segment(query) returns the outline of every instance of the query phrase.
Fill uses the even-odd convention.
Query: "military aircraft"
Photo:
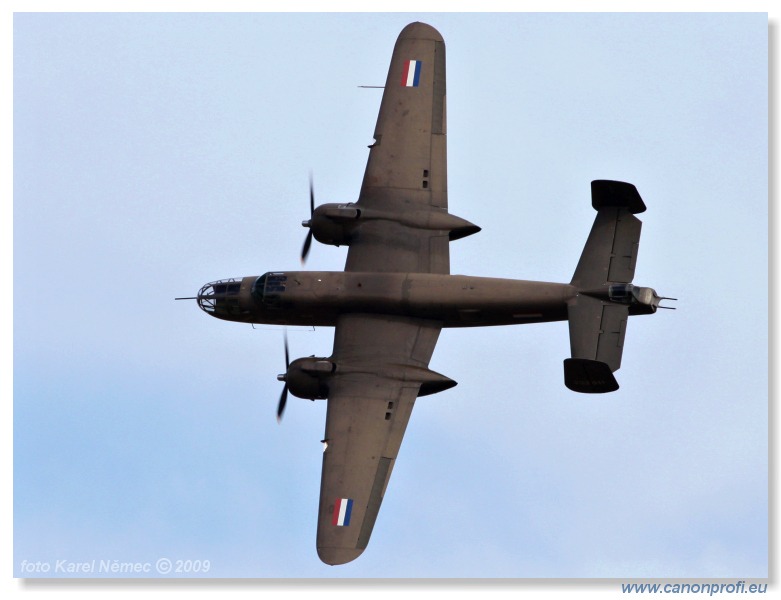
[[[280,419],[289,393],[304,399],[328,399],[317,533],[317,551],[322,561],[333,566],[354,560],[366,549],[416,398],[452,388],[457,382],[428,368],[441,328],[570,321],[571,357],[564,360],[564,385],[577,392],[602,393],[619,389],[613,374],[620,366],[628,316],[655,313],[662,299],[650,288],[632,285],[642,224],[635,215],[647,209],[635,187],[629,183],[601,180],[591,182],[592,205],[598,214],[570,283],[553,283],[450,275],[449,243],[480,231],[479,227],[448,212],[446,158],[446,107],[445,46],[442,36],[430,25],[415,22],[402,29],[394,49],[358,202],[316,205],[310,180],[310,218],[302,223],[309,230],[302,250],[302,262],[310,250],[312,238],[324,244],[349,246],[344,272],[282,271],[206,283],[195,297],[200,308],[215,318],[244,323],[335,327],[332,356],[301,358],[290,362],[285,344],[286,372],[278,377],[284,384],[278,407]]]

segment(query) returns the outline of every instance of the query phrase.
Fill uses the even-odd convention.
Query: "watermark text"
[[[131,576],[144,575],[152,577],[162,575],[184,576],[209,573],[212,566],[210,560],[198,559],[170,559],[166,557],[161,557],[153,561],[123,561],[115,559],[95,559],[84,561],[76,561],[65,559],[58,559],[51,561],[40,561],[22,560],[20,564],[21,577],[52,576],[79,576],[102,575]]]

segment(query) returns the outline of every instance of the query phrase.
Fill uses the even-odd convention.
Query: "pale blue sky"
[[[303,14],[16,14],[14,22],[14,575],[21,576],[20,561],[207,559],[215,577],[767,577],[768,26],[765,14]],[[570,355],[566,323],[443,332],[430,366],[460,382],[456,388],[418,401],[369,548],[357,561],[338,568],[321,564],[314,548],[325,405],[291,398],[282,427],[273,418],[284,361],[281,329],[254,329],[209,318],[192,304],[172,301],[215,279],[297,268],[308,204],[307,177],[313,171],[318,202],[356,200],[381,94],[358,85],[383,85],[393,45],[401,27],[417,19],[437,27],[447,43],[449,210],[483,227],[482,233],[451,245],[451,272],[568,282],[593,221],[588,182],[599,177],[634,182],[647,205],[635,282],[679,298],[678,310],[630,320],[618,393],[596,398],[572,393],[563,386],[562,360]],[[332,330],[289,332],[292,357],[331,353]],[[314,245],[307,269],[342,269],[346,249]]]

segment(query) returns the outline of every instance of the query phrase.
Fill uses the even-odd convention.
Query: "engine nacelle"
[[[409,228],[437,231],[448,231],[450,241],[462,238],[480,231],[479,227],[442,209],[413,210],[400,213],[376,208],[360,208],[353,203],[343,204],[331,204],[319,205],[314,211],[310,219],[302,222],[303,227],[309,227],[311,235],[321,243],[335,246],[350,245],[356,230],[362,222],[379,220],[392,221]]]
[[[335,364],[326,358],[312,357],[295,359],[289,366],[285,374],[281,378],[287,385],[288,391],[296,397],[313,400],[327,398],[328,392],[328,384],[331,375],[335,370]]]
[[[349,245],[354,230],[362,212],[352,204],[324,204],[315,209],[311,219],[302,223],[305,227],[309,227],[314,238],[320,243],[337,246],[344,245]]]

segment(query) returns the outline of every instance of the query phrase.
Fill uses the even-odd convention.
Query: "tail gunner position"
[[[448,389],[457,383],[427,368],[441,328],[520,324],[569,320],[571,357],[564,360],[564,384],[575,392],[602,393],[619,389],[613,373],[620,367],[628,316],[655,313],[662,299],[653,289],[632,285],[642,224],[636,215],[647,209],[635,187],[629,183],[601,180],[591,182],[592,205],[597,215],[572,279],[568,284],[450,275],[449,243],[480,231],[478,226],[447,212],[445,44],[439,33],[428,25],[413,22],[402,30],[394,49],[358,202],[315,206],[310,186],[310,217],[303,225],[309,229],[301,256],[305,259],[313,238],[324,244],[349,246],[344,272],[280,271],[204,284],[196,297],[199,307],[211,316],[235,322],[336,327],[332,356],[303,358],[288,362],[278,412],[281,418],[288,392],[304,399],[328,399],[317,536],[317,553],[326,564],[343,564],[357,558],[367,546],[416,398]]]

